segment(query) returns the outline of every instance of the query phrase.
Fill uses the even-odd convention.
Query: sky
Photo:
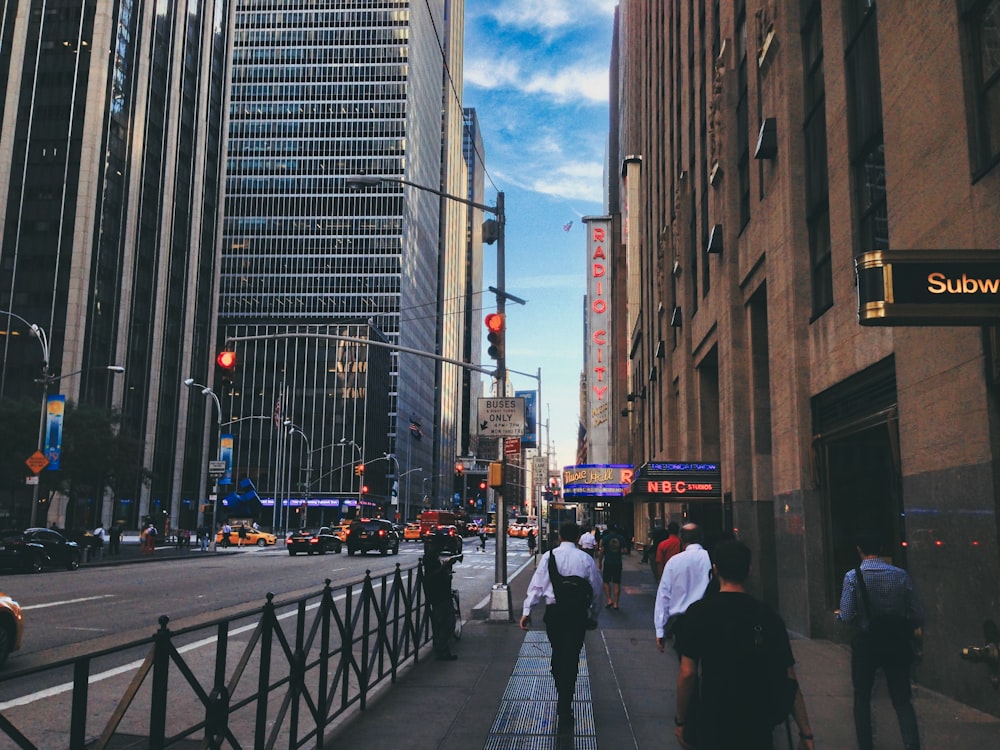
[[[524,307],[507,301],[506,357],[508,369],[535,374],[541,369],[541,397],[538,410],[540,445],[548,441],[555,456],[549,465],[555,470],[575,463],[583,354],[583,302],[586,291],[586,237],[581,217],[604,215],[603,187],[608,129],[608,75],[614,0],[466,0],[463,106],[476,108],[484,145],[486,173],[486,202],[492,204],[497,190],[504,190],[506,219],[505,290],[528,301]],[[496,285],[495,245],[484,247],[484,286]],[[537,379],[511,373],[509,380],[517,390],[533,390]],[[496,309],[493,294],[483,295],[484,314]]]

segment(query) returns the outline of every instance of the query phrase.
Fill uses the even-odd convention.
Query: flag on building
[[[409,428],[411,436],[418,440],[422,439],[423,435],[420,422],[412,417],[411,417]]]
[[[573,224],[573,220],[563,225],[563,229],[566,233],[570,231]]]
[[[273,413],[273,421],[275,429],[280,428],[282,419],[281,418],[281,401],[280,396],[276,402]]]

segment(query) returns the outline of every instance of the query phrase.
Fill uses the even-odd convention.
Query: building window
[[[825,116],[825,83],[823,61],[821,0],[802,0],[802,42],[805,89],[805,118],[803,126],[806,150],[806,219],[809,235],[812,303],[812,313],[814,318],[833,305],[833,294],[829,213],[829,186],[827,148],[827,130]]]
[[[850,129],[850,153],[856,209],[856,253],[889,249],[883,132],[876,4],[874,0],[851,0],[845,4],[845,29],[846,35],[845,66],[848,100],[848,117]]]
[[[972,159],[973,178],[978,178],[1000,162],[1000,0],[963,0],[962,18],[965,35],[964,41],[968,48],[966,57],[969,62],[970,96],[969,104],[971,127],[970,147]]]

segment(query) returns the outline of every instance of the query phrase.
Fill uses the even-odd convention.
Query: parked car
[[[20,648],[23,630],[23,617],[21,609],[17,602],[10,597],[0,592],[0,667],[4,664],[10,654]]]
[[[255,545],[259,547],[263,547],[275,545],[277,539],[275,535],[246,525],[246,538],[243,545],[250,546]],[[229,536],[229,546],[236,546],[240,544],[239,531],[239,526],[233,526]],[[220,529],[216,536],[216,541],[217,545],[224,544],[223,539],[223,533]]]
[[[71,570],[77,570],[82,559],[82,552],[77,543],[70,540],[56,530],[43,528],[30,528],[22,532],[6,535],[0,542],[0,568],[18,569],[28,572],[40,572],[46,567],[61,567]]]
[[[407,523],[404,529],[403,537],[404,541],[421,541],[420,523],[412,522],[411,523]]]
[[[310,554],[324,554],[328,552],[339,554],[342,548],[342,542],[334,533],[332,529],[324,526],[314,530],[302,529],[293,531],[286,539],[286,545],[289,555],[293,556],[300,552]]]
[[[358,552],[377,551],[384,556],[391,552],[398,555],[400,543],[400,535],[395,530],[392,523],[383,519],[362,519],[352,522],[347,538],[347,554],[351,556]]]

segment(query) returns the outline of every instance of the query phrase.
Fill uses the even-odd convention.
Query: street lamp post
[[[105,369],[117,374],[125,373],[125,367],[118,365],[109,365],[101,367],[86,368],[69,373],[55,376],[49,374],[50,348],[50,343],[44,329],[13,312],[0,310],[0,314],[16,319],[26,326],[34,337],[38,340],[42,350],[41,376],[34,381],[42,385],[40,420],[37,444],[37,449],[40,453],[44,448],[44,434],[47,410],[48,392],[49,385],[65,378],[95,369]],[[40,484],[35,484],[32,493],[32,502],[30,512],[30,527],[34,527],[37,522],[37,509]]]
[[[389,491],[389,498],[390,506],[393,505],[393,499],[395,499],[395,509],[392,514],[399,515],[399,497],[398,493],[400,473],[399,462],[395,454],[389,453],[384,453],[385,457],[388,461],[392,461],[395,467],[392,483],[387,488]]]
[[[210,387],[197,383],[191,377],[182,381],[186,387],[201,389],[202,395],[210,396],[214,405],[216,413],[217,435],[217,459],[222,461],[222,408],[218,397]],[[218,525],[219,489],[218,476],[213,478],[213,515],[212,522],[213,526],[212,533],[213,544],[217,548],[217,538],[214,527]]]
[[[310,491],[312,475],[312,454],[310,441],[301,428],[296,425],[290,420],[285,420],[284,425],[288,430],[288,435],[297,434],[305,441],[307,462],[306,471],[305,505],[306,509],[305,514],[308,514],[308,503]],[[287,512],[286,514],[286,537],[288,531]],[[303,517],[300,527],[304,525],[305,517]]]
[[[345,178],[345,184],[352,189],[377,186],[386,182],[395,182],[437,195],[492,214],[495,218],[495,227],[490,227],[488,245],[494,238],[497,244],[497,286],[491,289],[496,295],[497,312],[505,319],[505,303],[508,298],[521,301],[507,294],[505,288],[505,196],[503,191],[497,191],[495,206],[491,206],[394,176],[352,175]],[[490,620],[509,620],[513,619],[507,576],[505,486],[498,489],[497,536],[495,567],[495,581],[491,596]],[[498,398],[506,397],[506,370],[505,347],[501,347],[498,353],[496,374]],[[506,472],[506,456],[501,450],[502,477]]]

